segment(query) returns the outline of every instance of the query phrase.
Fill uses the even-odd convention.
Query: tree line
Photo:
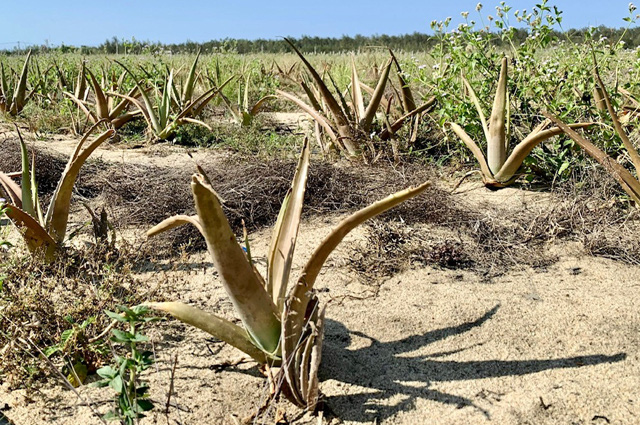
[[[53,47],[38,45],[2,50],[6,54],[22,54],[31,49],[34,53],[49,51],[74,52],[86,55],[96,54],[192,54],[201,51],[205,53],[235,53],[239,54],[262,53],[281,53],[290,52],[290,49],[283,39],[232,39],[228,38],[203,42],[188,41],[177,44],[163,44],[165,43],[113,37],[96,46],[72,46],[64,45]],[[325,37],[302,36],[297,38],[290,37],[303,53],[330,53],[353,52],[379,47],[390,48],[396,51],[416,52],[427,51],[439,42],[439,38],[434,35],[416,32],[409,34],[392,36],[388,35]],[[564,33],[555,32],[553,35],[559,39],[569,39],[574,42],[579,43],[591,37],[598,39],[604,37],[613,42],[623,40],[625,48],[635,48],[640,46],[640,27],[626,29],[601,26],[594,29],[572,29]],[[513,42],[522,43],[529,33],[523,29],[517,29],[513,36]],[[495,35],[495,45],[507,47],[507,42]]]

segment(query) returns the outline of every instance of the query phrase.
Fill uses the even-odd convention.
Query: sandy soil
[[[579,245],[565,242],[547,247],[561,258],[556,264],[545,268],[517,267],[490,280],[473,272],[420,266],[381,281],[367,281],[346,266],[355,246],[366,245],[366,231],[363,227],[350,235],[330,258],[317,284],[322,300],[328,302],[326,332],[320,378],[326,408],[320,423],[372,424],[640,424],[640,268],[584,255]],[[265,380],[254,362],[241,362],[242,354],[196,330],[173,321],[158,323],[149,331],[157,357],[157,368],[147,375],[158,409],[143,423],[198,424],[233,424],[256,411],[268,396]],[[16,424],[100,424],[86,404],[90,399],[100,413],[109,409],[109,391],[85,387],[79,389],[80,396],[52,385],[26,399],[25,392],[0,390],[0,410]],[[232,318],[234,313],[205,253],[191,256],[170,270],[142,273],[139,278],[162,284],[168,297],[178,299]],[[461,188],[460,200],[484,208],[521,208],[544,202],[548,195],[513,189],[490,192],[471,182]],[[317,243],[341,217],[312,218],[302,224],[295,264],[294,277]],[[268,229],[252,234],[252,249],[263,265],[270,236]],[[283,403],[286,418],[297,423],[319,423],[317,419],[300,413]],[[170,407],[165,413],[173,359],[178,358]]]

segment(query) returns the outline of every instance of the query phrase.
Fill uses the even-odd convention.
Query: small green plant
[[[51,263],[64,242],[66,234],[74,185],[82,166],[94,150],[115,134],[115,130],[109,129],[84,146],[89,137],[102,121],[92,127],[77,145],[67,164],[51,200],[46,215],[43,214],[36,182],[35,161],[33,157],[30,165],[27,147],[19,131],[18,132],[21,149],[22,162],[21,185],[16,184],[9,175],[0,171],[0,186],[10,199],[2,205],[8,217],[21,232],[23,238],[30,252],[35,255],[43,254],[46,261]]]
[[[451,128],[473,154],[480,165],[480,169],[485,186],[496,188],[504,187],[514,182],[517,177],[516,173],[525,159],[537,145],[554,136],[562,133],[560,126],[544,130],[550,121],[545,121],[539,125],[513,149],[511,154],[507,156],[509,146],[511,117],[507,87],[507,57],[502,58],[500,74],[489,122],[485,118],[481,104],[473,89],[467,80],[463,79],[466,88],[477,110],[486,139],[487,153],[486,159],[480,147],[461,126],[453,122],[449,123]],[[572,128],[584,128],[593,123],[576,123],[568,126]]]
[[[179,110],[173,113],[173,105],[175,101],[177,89],[173,81],[174,73],[171,69],[165,80],[162,88],[156,96],[154,103],[149,96],[148,90],[144,88],[135,75],[121,62],[116,61],[134,80],[142,98],[143,102],[129,95],[113,94],[130,101],[140,109],[147,123],[150,132],[157,140],[167,140],[173,137],[178,126],[187,123],[191,123],[203,126],[210,129],[209,125],[192,117],[199,115],[207,104],[222,90],[223,86],[211,88],[194,100],[191,100],[193,87],[193,83],[187,82],[182,100],[186,103],[180,106]],[[196,63],[194,63],[187,81],[193,81]]]
[[[3,63],[0,63],[0,112],[9,114],[12,116],[17,116],[22,110],[31,96],[31,94],[27,95],[27,82],[29,66],[29,62],[31,55],[31,51],[29,51],[25,60],[22,71],[19,76],[12,70],[9,71],[9,77],[7,77]],[[12,72],[16,74],[16,79],[15,86],[12,86],[8,80],[11,76]]]
[[[6,207],[4,198],[0,198],[0,252],[8,249],[12,247],[12,245],[7,239],[7,227],[2,223],[6,218],[6,213],[7,207]]]
[[[132,425],[145,417],[145,413],[154,408],[154,404],[149,399],[149,386],[139,378],[142,373],[154,364],[153,352],[139,350],[139,344],[148,342],[148,338],[141,333],[141,329],[145,324],[158,319],[148,315],[149,309],[144,306],[137,306],[130,308],[123,306],[118,306],[119,313],[108,311],[104,312],[113,320],[127,325],[128,329],[124,331],[116,328],[112,329],[111,342],[120,345],[126,350],[126,354],[120,355],[114,352],[115,361],[113,365],[105,366],[97,370],[97,374],[103,379],[92,385],[99,387],[111,387],[116,393],[115,408],[104,416],[104,420],[119,420],[122,425]]]
[[[71,327],[63,331],[60,336],[60,341],[44,350],[44,356],[51,357],[57,354],[61,354],[67,358],[67,365],[63,368],[63,372],[72,386],[77,387],[83,384],[89,372],[89,367],[93,367],[94,360],[102,354],[103,343],[101,339],[91,340],[87,337],[87,328],[95,324],[96,320],[96,316],[91,316],[80,323],[75,322],[71,316],[65,316],[64,319]]]

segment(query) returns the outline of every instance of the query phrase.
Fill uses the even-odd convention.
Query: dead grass
[[[367,244],[354,249],[352,267],[367,276],[367,281],[376,281],[415,266],[433,265],[445,268],[472,270],[490,279],[517,267],[548,267],[559,259],[549,248],[552,244],[566,242],[579,242],[587,254],[609,258],[631,264],[640,264],[640,241],[638,237],[640,215],[635,208],[619,202],[620,191],[616,184],[599,169],[592,169],[587,176],[581,176],[579,181],[570,181],[554,189],[549,201],[541,206],[523,205],[520,209],[470,210],[445,192],[436,190],[424,197],[415,199],[395,211],[396,219],[390,214],[368,224]],[[412,210],[413,214],[403,214],[402,210]],[[419,211],[432,211],[421,215]]]
[[[559,240],[580,241],[588,253],[632,263],[640,262],[640,243],[636,236],[638,213],[615,202],[620,191],[615,182],[598,168],[584,168],[580,176],[553,189],[552,201],[542,208],[523,207],[516,211],[494,211],[470,210],[437,184],[424,195],[413,199],[382,215],[379,220],[369,225],[370,245],[376,248],[376,255],[354,253],[364,264],[353,264],[356,269],[384,276],[396,273],[413,264],[434,264],[449,268],[470,267],[481,273],[494,276],[513,266],[545,267],[555,261],[554,255],[546,253],[545,244]],[[194,212],[189,182],[195,167],[189,164],[171,167],[89,161],[78,180],[77,193],[96,204],[107,206],[110,218],[117,227],[149,227],[171,215]],[[243,219],[250,232],[273,224],[294,172],[294,159],[251,159],[233,154],[225,156],[205,157],[201,164],[209,175],[217,191],[225,201],[224,206],[234,231],[240,233]],[[437,181],[434,170],[417,163],[407,163],[400,167],[384,164],[363,167],[348,163],[315,161],[310,169],[304,216],[354,211],[398,190],[428,180]],[[52,192],[66,162],[63,157],[46,152],[37,152],[36,157],[39,189],[46,196]],[[188,250],[204,249],[204,242],[195,229],[182,227],[153,242],[172,253],[178,246],[186,246]],[[20,164],[17,143],[9,143],[0,153],[0,161],[7,170],[19,169]]]
[[[63,252],[61,259],[50,265],[43,265],[42,259],[13,255],[1,263],[2,288],[0,295],[0,379],[16,387],[29,387],[34,383],[51,375],[52,371],[34,347],[38,347],[43,351],[60,343],[62,332],[71,329],[78,330],[51,358],[63,371],[68,370],[68,365],[79,363],[87,367],[90,374],[112,355],[109,350],[105,350],[103,338],[92,342],[108,325],[110,321],[104,313],[105,309],[113,311],[117,305],[137,305],[148,297],[147,287],[132,277],[131,265],[139,259],[140,252],[123,246],[118,250],[104,249],[93,246],[80,251],[69,249]],[[85,320],[91,322],[83,330],[79,330]]]

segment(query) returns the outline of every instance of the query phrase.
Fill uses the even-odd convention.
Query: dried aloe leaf
[[[279,311],[282,311],[290,274],[302,210],[308,173],[310,152],[309,143],[305,140],[301,155],[298,163],[291,187],[285,196],[275,226],[268,258],[267,291],[272,294],[273,300]]]

